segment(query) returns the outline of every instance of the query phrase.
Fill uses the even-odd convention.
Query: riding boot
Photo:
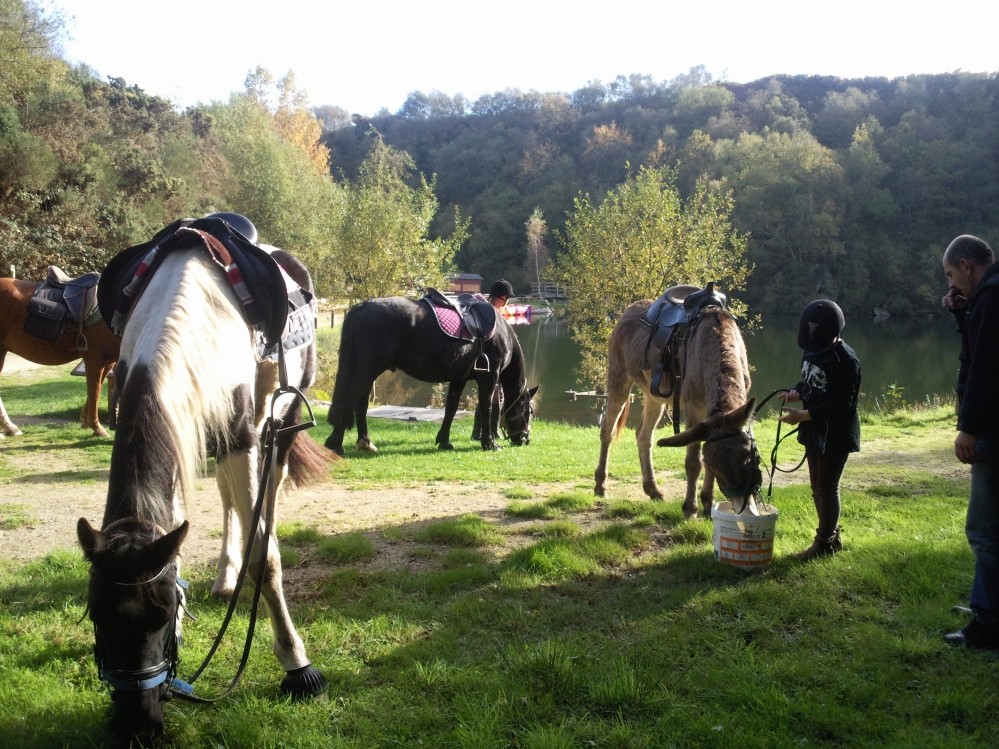
[[[842,549],[841,531],[838,525],[831,535],[820,532],[817,528],[817,532],[811,545],[802,551],[791,555],[796,559],[803,561],[808,561],[814,558],[833,555]]]

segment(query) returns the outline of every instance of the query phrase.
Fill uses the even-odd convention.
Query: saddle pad
[[[438,323],[444,333],[454,338],[464,339],[468,339],[468,333],[459,315],[454,309],[434,306],[430,305],[432,310],[437,318]]]
[[[434,288],[428,288],[425,294],[420,300],[433,312],[441,330],[450,337],[472,342],[490,340],[495,332],[498,315],[496,310],[488,300],[480,294],[461,294],[456,299],[447,297]]]

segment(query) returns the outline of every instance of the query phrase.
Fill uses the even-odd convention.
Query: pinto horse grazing
[[[107,503],[99,532],[83,517],[77,527],[80,544],[91,565],[88,606],[95,629],[97,670],[112,689],[111,735],[128,742],[135,738],[144,745],[163,730],[163,703],[170,696],[177,667],[177,646],[185,598],[178,577],[180,549],[188,530],[184,501],[192,494],[197,469],[213,455],[225,519],[216,593],[231,594],[242,552],[236,534],[255,540],[247,572],[258,584],[272,623],[274,652],[287,673],[281,691],[296,697],[322,693],[326,678],[312,666],[291,619],[282,588],[282,568],[272,522],[254,518],[254,501],[261,489],[261,474],[272,477],[271,502],[286,474],[297,482],[323,474],[332,455],[292,426],[300,423],[301,389],[310,385],[315,375],[315,310],[308,271],[285,251],[270,253],[285,308],[251,329],[248,302],[230,271],[237,264],[219,263],[218,247],[201,225],[217,231],[205,218],[160,241],[134,247],[114,258],[101,279],[101,313],[117,310],[111,325],[118,326],[124,297],[126,313],[118,371],[118,423],[112,452]],[[285,288],[284,273],[305,289],[298,298],[306,303],[289,313],[292,284]],[[289,348],[287,341],[297,323],[299,342]],[[132,250],[140,250],[141,269],[130,263]],[[268,407],[282,428],[274,430]],[[259,543],[266,541],[266,554],[262,561]],[[129,252],[128,262],[115,264]]]
[[[758,490],[762,480],[757,451],[751,434],[743,429],[751,419],[754,402],[747,397],[751,383],[745,346],[735,318],[721,306],[710,305],[701,309],[689,322],[679,356],[683,363],[680,396],[680,411],[688,427],[677,435],[659,440],[659,446],[687,446],[685,465],[687,488],[683,509],[686,517],[695,517],[698,511],[695,501],[696,487],[701,470],[701,445],[703,441],[705,475],[700,496],[704,514],[710,517],[715,479],[729,499],[743,498],[740,508]],[[653,435],[668,401],[651,390],[651,369],[644,368],[650,328],[642,322],[652,302],[638,301],[630,305],[616,324],[609,341],[606,412],[601,427],[601,447],[599,463],[595,473],[595,493],[602,497],[606,491],[607,463],[610,444],[624,429],[629,409],[628,397],[632,384],[637,384],[643,393],[643,418],[637,436],[644,492],[653,499],[664,498],[655,478],[651,452]]]
[[[494,334],[483,342],[481,352],[474,342],[448,336],[442,330],[427,301],[416,302],[402,297],[385,297],[362,302],[348,311],[342,328],[338,367],[328,419],[333,428],[325,446],[342,456],[345,431],[356,424],[358,450],[377,452],[369,436],[366,417],[369,395],[374,381],[385,371],[398,369],[419,380],[432,383],[449,382],[444,417],[435,441],[442,450],[451,450],[450,429],[463,390],[468,380],[476,380],[478,387],[478,412],[481,424],[493,424],[494,394],[498,384],[502,391],[502,414],[509,438],[514,445],[529,444],[532,400],[538,388],[528,388],[524,356],[516,335],[501,316],[496,315]],[[481,445],[484,450],[497,449],[492,430],[484,427],[481,431]]]
[[[82,358],[86,368],[87,397],[80,416],[82,426],[91,429],[96,436],[110,436],[99,420],[99,402],[103,384],[119,355],[119,342],[103,319],[84,327],[68,326],[59,337],[51,341],[25,332],[24,327],[28,314],[28,305],[39,284],[10,278],[0,278],[0,372],[7,354],[11,352],[29,361],[44,365],[62,365]],[[21,430],[11,421],[0,399],[0,437],[21,435]]]

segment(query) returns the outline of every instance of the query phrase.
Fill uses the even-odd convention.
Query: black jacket
[[[861,382],[861,368],[859,360],[850,346],[840,340],[824,351],[818,352],[806,352],[802,361],[802,380],[793,388],[801,395],[803,405],[811,415],[811,421],[801,422],[797,438],[800,443],[816,449],[822,454],[855,452],[860,450],[860,426],[858,412],[858,400]]]
[[[986,270],[982,279],[969,300],[963,316],[958,315],[959,325],[962,335],[962,345],[957,387],[959,401],[958,430],[977,436],[996,435],[999,431],[999,263],[994,263]]]

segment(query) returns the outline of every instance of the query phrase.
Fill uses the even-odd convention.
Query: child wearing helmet
[[[855,352],[840,337],[845,324],[843,312],[837,304],[829,300],[816,300],[806,306],[800,315],[797,343],[803,351],[801,381],[784,396],[787,402],[802,401],[802,409],[786,409],[780,417],[783,423],[799,425],[798,441],[805,446],[812,496],[818,518],[817,532],[811,545],[793,556],[802,561],[834,554],[843,548],[839,523],[841,506],[839,484],[848,456],[860,449],[860,428],[858,412],[858,399],[861,381],[861,366]]]

